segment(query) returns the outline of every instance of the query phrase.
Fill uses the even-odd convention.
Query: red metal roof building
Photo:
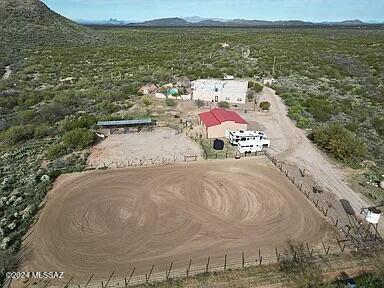
[[[221,138],[225,137],[228,132],[226,131],[235,130],[247,130],[248,124],[242,117],[235,112],[226,110],[221,108],[215,108],[207,112],[204,112],[199,114],[200,125],[203,126],[205,131],[208,138]]]

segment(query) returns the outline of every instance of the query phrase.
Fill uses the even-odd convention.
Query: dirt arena
[[[243,250],[249,255],[256,255],[258,249],[286,246],[289,241],[319,242],[326,236],[325,221],[300,192],[296,190],[265,157],[236,160],[206,161],[162,167],[135,168],[81,173],[61,176],[48,196],[48,201],[30,235],[26,240],[27,251],[22,271],[63,271],[78,278],[87,278],[94,273],[96,277],[105,278],[114,270],[116,274],[127,274],[136,266],[136,273],[148,273],[152,265],[156,265],[156,271],[165,271],[172,260],[175,267],[185,267],[191,258],[194,264],[203,263],[209,254],[212,260],[222,258],[225,253],[238,256]]]

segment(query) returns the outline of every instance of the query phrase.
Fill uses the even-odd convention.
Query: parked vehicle
[[[233,145],[237,145],[239,141],[256,141],[260,142],[262,146],[267,148],[270,147],[270,141],[266,135],[262,132],[258,131],[245,131],[241,130],[239,131],[229,131],[229,142]]]
[[[242,154],[247,153],[259,152],[263,150],[265,147],[258,141],[252,140],[248,140],[250,141],[239,141],[237,145],[237,151]]]

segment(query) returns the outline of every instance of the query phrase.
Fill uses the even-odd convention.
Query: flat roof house
[[[235,104],[244,103],[246,102],[246,96],[248,88],[248,81],[236,80],[228,80],[206,79],[202,79],[191,82],[191,86],[192,91],[191,96],[192,100],[200,100],[214,102],[219,102],[224,101]]]
[[[239,115],[235,112],[226,110],[221,108],[215,108],[207,112],[199,113],[199,123],[203,127],[207,138],[221,138],[226,137],[229,133],[229,131],[238,130],[248,130],[248,123]]]

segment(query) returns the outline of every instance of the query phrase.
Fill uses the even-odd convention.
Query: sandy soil
[[[164,127],[158,128],[151,132],[146,132],[123,134],[112,134],[104,141],[92,148],[91,154],[88,160],[88,164],[93,167],[108,166],[112,167],[121,166],[119,167],[150,165],[158,165],[167,163],[184,162],[184,156],[197,155],[200,160],[202,152],[198,144],[193,141],[189,138],[182,134],[176,134],[176,130]]]
[[[351,189],[347,184],[345,175],[342,169],[314,146],[306,136],[304,130],[297,128],[287,115],[287,109],[280,97],[278,97],[272,89],[265,87],[259,101],[269,101],[271,104],[271,109],[268,113],[263,112],[249,113],[243,115],[254,127],[264,130],[271,139],[272,147],[270,152],[281,161],[293,164],[299,168],[307,170],[320,186],[332,192],[340,199],[347,199],[353,208],[355,213],[359,214],[362,207],[367,207],[373,204],[367,198]]]
[[[162,167],[135,168],[101,171],[91,171],[79,174],[64,175],[58,179],[53,190],[48,195],[48,201],[26,242],[25,260],[21,271],[63,271],[74,275],[77,280],[87,278],[93,273],[104,280],[113,269],[117,275],[126,275],[135,265],[137,274],[148,272],[154,263],[157,271],[165,271],[172,260],[175,267],[185,267],[189,259],[193,259],[193,265],[205,263],[207,255],[222,259],[225,253],[238,256],[243,251],[254,256],[258,248],[283,247],[290,241],[318,242],[326,237],[325,221],[300,192],[264,157],[235,160],[206,161]]]

